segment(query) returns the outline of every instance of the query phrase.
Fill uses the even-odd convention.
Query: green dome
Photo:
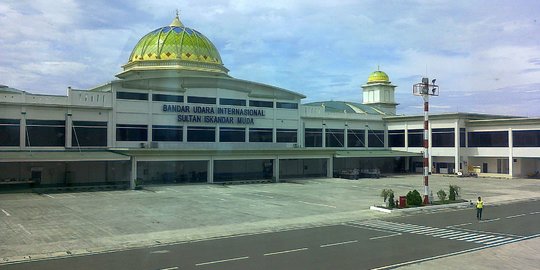
[[[183,69],[227,73],[228,71],[223,64],[219,52],[209,39],[199,32],[183,25],[177,16],[169,26],[162,27],[150,32],[141,38],[135,46],[128,60],[128,62],[124,67],[124,71],[131,69]]]
[[[369,84],[374,83],[390,83],[389,77],[388,76],[385,72],[378,70],[374,72],[369,75],[367,83]]]

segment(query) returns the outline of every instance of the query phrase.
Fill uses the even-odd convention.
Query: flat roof
[[[119,161],[130,160],[130,156],[125,155],[108,151],[37,151],[2,151],[0,154],[0,162],[53,162],[76,161]]]

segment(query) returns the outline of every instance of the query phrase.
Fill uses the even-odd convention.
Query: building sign
[[[254,117],[265,117],[265,111],[261,109],[247,108],[214,107],[208,106],[196,106],[172,104],[164,104],[162,108],[162,112],[171,112],[178,113],[177,118],[178,122],[199,123],[216,123],[235,124],[254,125]]]

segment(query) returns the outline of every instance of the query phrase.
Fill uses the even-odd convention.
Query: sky
[[[365,84],[370,73],[379,69],[387,73],[396,87],[397,114],[422,114],[422,99],[412,95],[412,85],[421,81],[422,77],[436,78],[441,95],[430,100],[430,112],[463,112],[540,117],[540,10],[540,1],[482,1],[441,1],[437,0],[395,1],[345,0],[333,1],[311,0],[281,0],[263,1],[241,0],[186,0],[182,1],[102,0],[85,1],[81,0],[3,0],[0,5],[0,84],[37,94],[66,95],[68,85],[77,89],[88,89],[115,80],[138,40],[150,31],[169,24],[179,8],[182,24],[202,33],[214,43],[232,77],[280,87],[306,95],[303,103],[329,100],[362,102],[361,85]]]

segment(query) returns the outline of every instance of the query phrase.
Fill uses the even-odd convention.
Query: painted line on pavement
[[[305,248],[301,248],[295,249],[282,251],[267,253],[263,255],[265,256],[269,256],[282,254],[295,252],[308,250],[308,248],[304,247]]]
[[[170,190],[174,192],[179,192],[179,191],[171,188],[167,188],[165,189]]]
[[[358,240],[352,240],[350,241],[346,241],[337,243],[325,244],[324,244],[320,246],[321,248],[333,246],[349,244],[358,242]]]
[[[402,235],[401,233],[396,233],[394,234],[383,236],[369,238],[369,240],[374,240],[378,239],[391,237],[395,236]]]
[[[478,222],[480,223],[485,223],[492,222],[500,220],[500,218],[495,218],[497,219],[482,220]]]
[[[177,267],[169,267],[167,268],[163,268],[159,270],[171,270],[180,269]]]
[[[314,203],[302,201],[298,201],[298,202],[310,205],[323,206],[325,207],[336,208],[336,206],[328,205],[324,204]]]
[[[219,260],[215,261],[207,262],[196,264],[196,266],[201,266],[205,265],[221,263],[225,262],[241,260],[247,259],[250,257],[246,256],[244,257],[240,257],[228,259]]]
[[[470,222],[469,223],[465,223],[454,225],[447,226],[446,228],[450,228],[454,227],[465,226],[473,224]]]
[[[150,252],[152,254],[165,254],[171,252],[168,250],[159,250]]]
[[[26,233],[31,235],[32,233],[27,230],[22,224],[17,224],[22,230],[26,232]]]
[[[522,216],[525,216],[527,214],[518,214],[520,215],[507,216],[506,218],[508,219]]]
[[[540,211],[536,211],[538,212],[533,212],[529,213],[530,215],[539,214],[540,212]]]
[[[44,194],[42,195],[46,196],[50,198],[54,198],[52,199],[56,198],[48,194]]]
[[[2,212],[7,216],[11,216],[11,214],[6,211],[7,210],[1,209]]]
[[[347,224],[343,224],[343,225],[352,227],[359,228],[363,229],[376,231],[388,233],[395,233],[395,231],[387,230],[385,230],[373,228],[366,226],[359,225]]]

